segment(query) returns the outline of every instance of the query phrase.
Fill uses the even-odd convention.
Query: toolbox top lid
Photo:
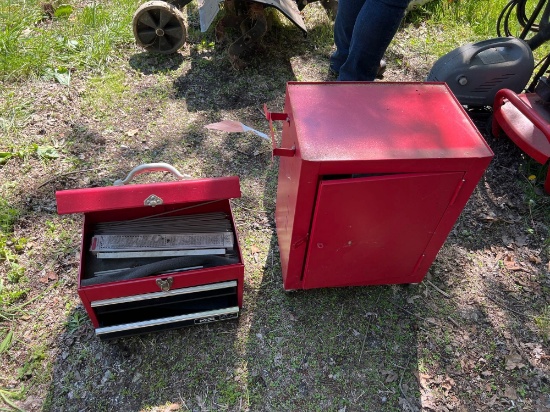
[[[209,178],[183,180],[174,182],[166,182],[147,184],[139,184],[66,190],[56,192],[58,214],[83,213],[100,211],[141,207],[149,207],[164,204],[181,204],[212,201],[241,197],[239,179],[236,175],[231,177]]]
[[[285,110],[291,122],[295,124],[297,144],[302,159],[312,161],[387,160],[473,158],[491,158],[493,153],[465,111],[445,83],[337,82],[314,83],[300,82],[288,82]]]

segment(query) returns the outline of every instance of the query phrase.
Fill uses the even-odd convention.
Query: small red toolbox
[[[282,121],[281,147],[274,147],[273,154],[280,157],[275,219],[280,252],[284,288],[288,290],[343,286],[408,283],[421,282],[493,156],[492,152],[462,107],[444,83],[335,82],[323,83],[288,82],[283,113],[265,113],[269,122]]]
[[[116,186],[58,191],[56,195],[59,214],[84,213],[78,283],[78,293],[99,337],[106,339],[228,319],[237,318],[242,304],[244,267],[229,199],[241,197],[239,177],[229,177],[202,179],[187,179],[171,166],[163,163],[141,165],[131,171],[126,180],[114,182]],[[149,184],[126,184],[137,174],[151,171],[169,171],[182,180]]]

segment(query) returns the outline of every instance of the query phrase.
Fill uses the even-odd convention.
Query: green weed
[[[12,234],[13,226],[19,215],[19,211],[9,205],[7,201],[3,199],[0,199],[0,261],[5,260],[12,262],[16,260],[14,252],[11,247],[14,243]]]
[[[233,381],[223,381],[218,385],[219,399],[219,403],[224,404],[230,406],[236,405],[242,394],[237,383]]]
[[[31,156],[35,156],[42,160],[51,160],[56,159],[60,157],[59,153],[55,147],[47,145],[39,145],[35,143],[22,147],[14,148],[8,150],[0,152],[0,166],[6,163],[13,158],[25,159]]]
[[[16,390],[11,390],[0,388],[0,399],[7,405],[12,409],[8,410],[14,410],[18,412],[24,412],[23,410],[16,406],[13,400],[19,400],[24,399],[25,393],[26,391],[24,386],[20,389]]]
[[[542,310],[541,314],[535,317],[535,323],[538,328],[541,335],[546,342],[550,341],[550,305],[548,305]]]
[[[13,236],[13,226],[19,215],[19,211],[9,205],[5,199],[0,199],[0,261],[6,261],[8,269],[5,279],[0,279],[0,319],[5,318],[9,312],[8,307],[18,300],[26,296],[27,290],[25,286],[27,280],[25,276],[25,268],[21,265],[17,263],[17,255],[24,249],[27,239]]]
[[[72,333],[79,329],[86,321],[87,319],[87,314],[82,311],[76,310],[70,315],[68,320],[65,322],[65,326],[67,330],[68,333]]]
[[[26,379],[38,371],[43,371],[42,363],[46,358],[46,348],[44,345],[40,345],[35,347],[29,357],[25,362],[22,367],[18,369],[17,376],[20,380]]]

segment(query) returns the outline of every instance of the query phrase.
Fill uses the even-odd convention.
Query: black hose
[[[517,21],[522,29],[522,32],[518,38],[525,40],[529,32],[533,32],[537,33],[545,28],[548,24],[550,17],[550,2],[547,0],[539,0],[535,8],[528,18],[526,11],[527,0],[510,0],[505,6],[499,15],[497,22],[497,34],[499,37],[506,36],[514,36],[510,26],[510,18],[515,9]],[[542,17],[539,24],[535,23],[543,7],[545,7]]]
[[[184,256],[158,261],[133,268],[114,274],[91,277],[86,279],[81,279],[81,286],[88,286],[105,283],[141,278],[184,267],[189,267],[202,266],[203,268],[234,264],[239,262],[238,257],[202,256]]]
[[[512,36],[512,35],[509,29],[509,22],[510,16],[517,4],[519,0],[510,0],[503,9],[499,15],[497,22],[497,35],[500,37],[508,37]]]

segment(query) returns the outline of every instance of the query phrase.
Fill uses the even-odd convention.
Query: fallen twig
[[[73,174],[79,173],[96,170],[101,169],[101,167],[95,167],[97,168],[84,169],[67,172],[54,175],[54,176],[41,184],[37,187],[38,189],[56,180],[61,177],[66,176]]]
[[[545,320],[550,320],[550,318],[546,317],[529,315],[529,314],[522,313],[513,309],[512,309],[491,297],[492,296],[486,295],[484,296],[502,308],[521,316],[533,319],[535,318]]]
[[[425,279],[425,282],[434,288],[434,289],[445,297],[448,298],[452,297],[451,296],[439,288],[430,281],[427,279]]]
[[[448,319],[455,327],[460,328],[460,325],[453,319],[449,316],[447,317]]]
[[[415,409],[409,400],[408,396],[405,393],[402,387],[402,382],[405,371],[405,369],[404,367],[402,371],[401,371],[399,383],[398,385],[401,392],[403,396],[405,401],[409,407],[409,408],[413,410]],[[406,364],[408,365],[408,358]]]

